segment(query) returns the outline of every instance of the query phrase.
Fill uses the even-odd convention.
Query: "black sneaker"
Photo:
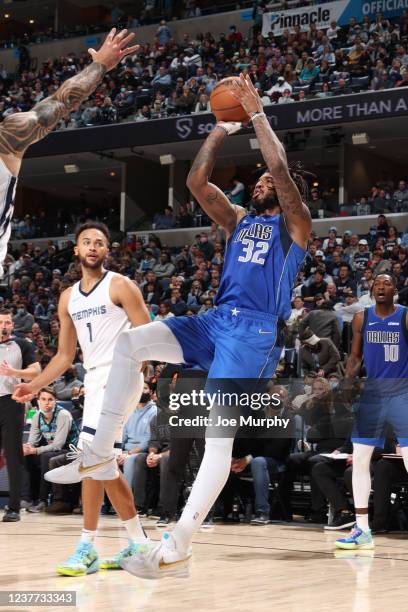
[[[256,513],[255,517],[251,519],[251,520],[250,524],[255,525],[266,525],[270,523],[269,515],[261,513]]]
[[[45,512],[51,514],[59,514],[63,515],[72,514],[72,508],[70,504],[61,500],[56,500],[49,506],[44,509]]]
[[[341,511],[336,511],[331,521],[326,525],[324,527],[325,530],[340,530],[348,528],[353,526],[355,522],[355,519],[353,515],[347,512]]]
[[[156,524],[156,528],[166,528],[169,524],[174,522],[174,519],[171,517],[167,515],[161,515]]]
[[[19,512],[15,512],[9,509],[8,509],[3,516],[2,522],[16,522],[21,520],[20,514]]]
[[[317,524],[322,524],[326,523],[327,519],[327,515],[323,513],[316,512],[312,512],[308,518],[307,517],[307,521],[308,523]]]

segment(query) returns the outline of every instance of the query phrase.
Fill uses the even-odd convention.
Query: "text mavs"
[[[84,319],[95,316],[102,315],[106,314],[107,310],[106,304],[101,306],[99,306],[79,311],[75,313],[72,313],[72,319],[75,321]]]
[[[271,225],[265,225],[258,223],[253,223],[250,227],[242,229],[238,234],[234,242],[242,242],[244,238],[250,237],[254,238],[258,238],[264,240],[269,240],[272,235],[272,229],[273,229]]]

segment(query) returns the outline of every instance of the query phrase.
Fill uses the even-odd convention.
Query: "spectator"
[[[17,305],[17,311],[15,316],[13,317],[14,331],[17,336],[23,336],[27,333],[31,331],[32,327],[35,322],[34,316],[27,311],[26,304],[20,301]]]
[[[155,222],[155,229],[171,229],[174,227],[175,223],[173,216],[173,212],[172,207],[166,206],[162,214],[157,216]]]
[[[160,302],[159,307],[159,313],[155,316],[155,321],[159,321],[164,320],[170,318],[174,316],[173,312],[170,312],[170,307],[168,303],[164,302]]]
[[[124,475],[129,485],[133,489],[134,484],[135,467],[138,454],[143,453],[147,450],[150,436],[150,422],[157,414],[157,407],[155,403],[152,399],[152,389],[150,383],[145,381],[142,394],[139,403],[134,411],[130,416],[124,426],[123,432],[122,449],[127,452],[118,455],[118,464],[123,466]]]
[[[170,278],[174,274],[175,268],[174,264],[169,261],[169,257],[166,253],[162,253],[160,257],[160,263],[156,264],[153,268],[155,274],[158,279],[166,278]]]
[[[295,101],[294,100],[291,96],[291,94],[290,89],[286,88],[285,90],[284,88],[283,95],[279,98],[278,103],[281,104],[292,103]]]
[[[49,460],[53,457],[59,455],[62,449],[68,449],[70,444],[76,445],[79,437],[79,431],[70,413],[56,404],[56,394],[52,388],[46,387],[40,391],[38,398],[39,411],[33,416],[28,441],[23,447],[25,459],[25,467],[29,475],[30,485],[30,492],[32,501],[38,500],[38,503],[28,508],[28,512],[43,512],[47,506],[47,500],[51,485],[44,479],[44,475],[49,469]]]
[[[340,346],[341,332],[338,319],[330,304],[325,300],[322,294],[320,301],[316,295],[316,307],[304,317],[302,319],[299,326],[299,333],[302,338],[306,328],[308,328],[318,337],[331,339],[335,346]]]
[[[304,371],[316,373],[319,377],[323,377],[333,372],[337,371],[341,358],[337,348],[329,338],[318,338],[310,329],[306,329],[300,338],[302,345],[299,354],[302,368]]]

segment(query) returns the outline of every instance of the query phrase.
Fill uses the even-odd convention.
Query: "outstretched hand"
[[[262,101],[249,76],[249,74],[245,77],[241,72],[239,79],[232,82],[231,95],[239,101],[241,105],[249,116],[253,113],[259,112],[263,112],[263,106]]]
[[[92,48],[88,49],[88,53],[91,55],[93,62],[95,62],[104,65],[108,71],[112,69],[127,55],[137,52],[140,47],[138,44],[130,47],[126,46],[134,39],[135,35],[134,33],[130,33],[125,29],[119,32],[114,27],[109,33],[101,47],[98,51]]]

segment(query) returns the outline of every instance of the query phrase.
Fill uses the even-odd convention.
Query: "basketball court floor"
[[[376,550],[353,553],[346,551],[333,552],[332,542],[341,532],[324,533],[322,529],[297,525],[235,526],[217,524],[212,532],[197,534],[194,540],[194,557],[189,578],[167,578],[160,581],[141,580],[123,571],[104,571],[81,578],[60,577],[53,572],[56,564],[72,552],[77,543],[82,516],[61,516],[31,515],[23,511],[21,523],[0,523],[0,591],[50,591],[63,590],[76,591],[76,611],[135,612],[163,611],[216,612],[220,611],[259,612],[278,610],[282,612],[382,612],[386,609],[407,611],[408,537],[400,534],[376,537]],[[101,555],[115,552],[127,544],[116,517],[101,517],[97,547]],[[144,526],[152,540],[162,536],[152,521],[143,519]],[[19,607],[3,606],[0,610],[41,610],[27,605]],[[53,605],[44,609],[56,611],[75,609],[67,606]]]

